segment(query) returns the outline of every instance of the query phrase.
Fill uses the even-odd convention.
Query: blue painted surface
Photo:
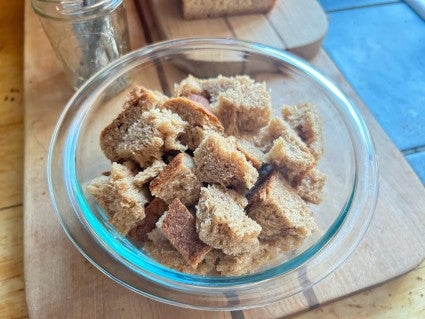
[[[425,150],[421,152],[415,153],[407,155],[406,158],[421,180],[424,185],[425,185]]]
[[[397,3],[388,5],[347,10],[328,14],[330,20],[328,34],[324,42],[324,47],[345,76],[369,108],[375,117],[400,150],[404,150],[425,145],[425,22],[408,6],[404,3]]]
[[[325,39],[324,47],[342,72],[369,108],[375,117],[400,150],[413,149],[421,146],[421,152],[410,154],[405,157],[425,185],[425,152],[422,147],[425,146],[425,23],[405,2],[384,0],[319,0],[325,10],[328,11],[329,25],[328,35]]]
[[[329,11],[345,9],[364,6],[382,4],[394,2],[398,2],[400,1],[382,0],[319,0],[319,1],[322,6],[324,10]]]

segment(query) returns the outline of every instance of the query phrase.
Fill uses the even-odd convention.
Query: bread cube
[[[197,233],[195,223],[195,219],[186,207],[176,198],[169,206],[168,210],[158,221],[156,225],[164,235],[192,268],[196,269],[199,263],[204,259],[206,255],[212,248],[200,240]]]
[[[161,172],[156,178],[152,180],[149,187],[152,194],[153,195],[160,198],[169,204],[177,197],[184,205],[193,205],[198,201],[201,187],[201,183],[198,179],[194,172],[194,159],[185,153],[179,153]]]
[[[141,242],[145,242],[148,238],[148,234],[155,228],[156,223],[168,208],[168,206],[165,202],[158,198],[154,198],[145,208],[145,218],[137,223],[130,231],[128,234],[129,236],[137,241]]]
[[[185,97],[179,97],[175,98],[172,98],[166,101],[163,105],[164,108],[168,109],[177,114],[188,124],[185,128],[185,130],[180,136],[180,141],[190,149],[193,150],[198,146],[205,136],[205,131],[212,131],[223,132],[223,127],[221,123],[215,115],[202,105]]]
[[[124,165],[113,163],[109,176],[103,176],[93,179],[86,189],[93,195],[98,205],[102,207],[109,216],[109,221],[121,234],[126,235],[137,223],[145,218],[145,204],[149,202],[149,196],[147,190],[138,188],[133,183],[134,177],[129,169]]]
[[[250,202],[247,208],[248,216],[257,222],[262,228],[259,238],[263,241],[276,246],[285,251],[297,248],[305,238],[318,228],[312,214],[305,202],[302,199],[291,187],[282,175],[277,171],[272,171],[252,197]]]
[[[220,249],[226,254],[236,255],[242,253],[250,251],[255,251],[259,245],[258,236],[261,230],[259,225],[245,214],[244,208],[247,204],[246,198],[234,191],[216,186],[209,186],[201,189],[201,196],[198,204],[196,207],[196,226],[200,239],[207,244],[216,249]]]
[[[258,172],[253,166],[237,148],[233,138],[226,138],[217,134],[209,134],[194,152],[194,158],[196,167],[195,172],[201,182],[217,184],[227,187],[233,186],[243,188],[251,188],[254,184],[258,177]]]
[[[297,133],[305,143],[316,160],[319,160],[323,152],[323,144],[322,121],[316,106],[309,103],[304,103],[294,106],[284,106],[282,109],[282,115],[283,117]]]
[[[321,203],[323,196],[323,188],[325,184],[326,180],[326,175],[318,170],[314,168],[307,173],[296,188],[297,193],[305,200],[312,203],[317,204]]]

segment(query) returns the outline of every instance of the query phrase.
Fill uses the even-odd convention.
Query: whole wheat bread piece
[[[145,208],[145,218],[137,223],[129,232],[128,235],[132,238],[139,242],[143,242],[147,241],[148,237],[148,233],[150,233],[155,227],[158,220],[164,213],[168,209],[168,205],[165,202],[158,198],[154,198]]]
[[[237,0],[231,1],[209,0],[182,0],[182,5],[183,15],[185,19],[198,19],[234,15],[258,13],[265,13],[271,10],[276,0]]]
[[[263,151],[267,152],[265,156],[266,161],[279,168],[284,173],[286,178],[295,186],[299,183],[306,173],[316,165],[316,161],[314,157],[310,152],[307,146],[285,120],[277,118],[273,118],[266,127],[261,130],[256,142],[256,143]]]
[[[317,106],[309,103],[301,103],[294,106],[283,106],[282,111],[282,115],[283,117],[297,133],[300,137],[307,145],[311,153],[318,161],[323,153],[323,144],[322,121],[318,111]]]
[[[179,135],[184,132],[188,122],[183,121],[178,115],[166,109],[160,109],[154,108],[144,112],[140,116],[127,130],[120,140],[116,142],[115,149],[117,156],[121,159],[131,159],[139,163],[142,168],[150,166],[154,161],[159,160],[166,151],[175,150],[184,151],[187,147],[180,143],[178,139]]]
[[[142,113],[156,107],[161,107],[162,104],[166,97],[158,92],[152,91],[142,87],[138,87],[130,92],[124,104],[124,110],[101,132],[100,141],[100,145],[106,157],[112,161],[116,162],[122,159],[120,157],[117,153],[116,150],[117,145],[122,139],[127,132],[130,126],[140,119]]]
[[[179,153],[160,173],[156,178],[152,180],[149,187],[152,194],[153,195],[160,198],[169,204],[177,197],[184,205],[193,205],[198,201],[200,194],[201,184],[194,172],[195,167],[194,162],[192,157],[185,153]]]
[[[258,177],[258,172],[242,153],[237,148],[234,139],[229,137],[227,138],[217,134],[210,134],[204,139],[194,153],[194,157],[196,168],[195,173],[201,182],[217,184],[227,187],[234,186],[240,188],[251,188],[254,184]]]
[[[261,150],[261,149],[254,144],[255,143],[245,139],[236,139],[236,148],[242,153],[243,153],[247,160],[250,161],[253,166],[258,170],[260,169],[262,165],[265,161],[265,155]]]
[[[311,212],[306,204],[302,199],[279,172],[274,169],[252,197],[247,209],[248,215],[259,224],[262,228],[259,238],[263,241],[280,248],[284,251],[296,249],[302,242],[302,241],[318,228]]]
[[[170,203],[168,210],[158,221],[156,225],[175,248],[194,269],[197,268],[198,264],[204,259],[206,255],[212,248],[199,239],[196,229],[195,223],[195,219],[186,207],[177,198]]]
[[[218,118],[203,105],[186,97],[169,98],[163,105],[164,108],[168,109],[177,114],[185,121],[188,123],[184,131],[180,136],[180,141],[190,149],[193,150],[198,146],[205,136],[207,131],[212,131],[223,132],[224,130],[222,125]]]
[[[193,268],[185,259],[174,247],[170,242],[161,232],[157,227],[148,234],[148,241],[145,242],[144,249],[148,254],[152,258],[165,266],[184,273],[200,275],[216,275],[215,269],[215,265],[218,255],[217,251],[213,250],[207,253],[202,261],[198,264],[196,268]]]
[[[144,185],[149,182],[160,174],[162,170],[166,167],[166,165],[163,160],[155,160],[150,166],[139,172],[137,174],[134,178],[134,183],[135,185],[140,187]]]
[[[253,273],[264,267],[270,263],[276,258],[277,254],[275,247],[271,247],[266,243],[261,243],[258,249],[248,251],[244,253],[237,255],[224,255],[220,257],[216,266],[216,270],[223,276],[235,276]]]
[[[109,221],[121,234],[126,235],[137,223],[145,218],[145,204],[149,202],[149,195],[147,190],[143,188],[138,188],[133,184],[134,177],[130,170],[122,164],[112,163],[111,171],[109,176],[103,176],[93,179],[87,188],[96,200],[97,204],[103,208],[109,216]]]
[[[307,201],[315,204],[319,204],[322,202],[323,194],[323,190],[327,177],[326,175],[317,169],[313,168],[304,176],[300,183],[296,186],[296,190],[298,194],[302,198]]]
[[[250,251],[255,251],[259,246],[258,236],[261,230],[259,225],[245,214],[244,209],[247,203],[245,197],[232,190],[230,190],[217,186],[211,186],[201,188],[201,196],[196,207],[196,228],[200,239],[213,248],[222,250],[226,254],[236,255]]]
[[[255,133],[269,122],[271,114],[271,100],[269,91],[266,88],[265,83],[259,83],[247,76],[226,77],[221,75],[215,78],[199,79],[190,75],[179,84],[175,86],[175,95],[180,96],[201,95],[210,101],[210,106],[213,113],[219,118],[225,129],[226,134],[233,135],[242,135]]]

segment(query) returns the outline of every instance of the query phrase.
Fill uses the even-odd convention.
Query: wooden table
[[[23,318],[27,317],[24,288],[23,265],[22,187],[23,130],[23,60],[23,9],[24,1],[4,1],[0,3],[0,73],[1,77],[0,86],[0,259],[0,318]],[[417,269],[376,288],[370,289],[358,294],[318,308],[309,312],[295,316],[297,318],[357,318],[361,317],[376,318],[423,318],[425,314],[425,263],[422,263]]]

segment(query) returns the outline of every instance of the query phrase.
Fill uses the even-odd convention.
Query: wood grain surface
[[[22,95],[23,88],[22,77],[23,70],[22,59],[23,1],[4,2],[0,3],[0,74],[3,78],[0,82],[0,129],[2,141],[0,145],[0,184],[5,185],[0,192],[0,318],[27,318],[27,313],[24,290],[22,262],[23,257],[22,194],[22,164],[23,148]],[[407,274],[378,287],[370,289],[348,298],[322,306],[306,313],[295,316],[297,318],[424,318],[425,300],[424,295],[425,263]],[[116,285],[107,282],[111,282],[85,262],[62,234],[50,208],[45,206],[41,209],[33,209],[30,213],[47,215],[45,231],[52,232],[56,239],[63,242],[62,248],[67,249],[75,265],[82,267],[83,274],[72,271],[75,280],[82,279],[102,290],[105,296],[113,294],[116,299],[108,306],[102,307],[102,299],[94,298],[98,289],[86,291],[82,289],[72,291],[68,297],[89,297],[96,303],[98,312],[80,311],[75,317],[101,318],[108,314],[120,318],[129,318],[131,313],[137,313],[137,317],[148,317],[143,315],[149,313],[151,318],[160,318],[163,309],[169,307],[149,301],[142,309],[137,302],[128,303],[123,307],[121,296],[116,296],[124,289]],[[50,90],[46,100],[65,99],[72,93],[68,87],[60,94],[54,92],[62,90],[59,85],[64,78],[62,72],[49,48],[45,47],[39,63],[53,73],[33,79],[45,83],[36,87]],[[33,120],[27,110],[26,127],[37,129],[36,137],[27,136],[26,149],[45,152],[49,134],[42,126],[48,121]],[[41,32],[31,11],[27,8],[26,15],[34,27],[26,36],[40,41],[40,46],[47,43]],[[56,291],[62,277],[70,274],[56,273],[51,266],[52,260],[43,271],[52,275],[50,295],[57,292],[63,295],[64,291]],[[27,168],[35,169],[35,173],[42,173],[38,181],[43,180],[44,168],[43,158],[33,158],[26,159]],[[397,150],[389,154],[383,159],[393,162],[396,170],[401,169],[410,177],[411,171],[405,169],[404,163],[398,164]],[[35,196],[31,196],[32,200],[48,204],[48,199],[42,191],[36,191]],[[46,113],[54,112],[49,121],[59,113],[61,105],[42,108]],[[394,190],[400,194],[409,193],[411,188],[400,186]],[[35,191],[36,184],[26,187],[27,192]],[[190,315],[192,313],[176,311],[172,318],[182,314]],[[50,69],[44,61],[44,56],[54,65]],[[399,182],[393,179],[387,189]],[[51,304],[54,310],[59,311],[60,306]],[[197,312],[198,318],[206,318],[205,315]],[[50,248],[53,242],[47,242],[45,248]],[[393,247],[396,254],[400,247]],[[377,271],[370,267],[367,271]],[[77,300],[75,307],[81,306]],[[44,302],[49,306],[49,300]],[[46,318],[58,316],[43,316]],[[368,119],[373,124],[374,120]],[[29,214],[26,208],[25,214]]]
[[[159,0],[150,0],[149,3],[156,21],[159,33],[163,39],[171,39],[193,37],[232,37],[248,41],[263,43],[277,48],[291,51],[307,59],[314,57],[318,52],[327,30],[327,20],[325,14],[316,0],[279,0],[268,14],[256,14],[196,20],[183,20],[179,1]]]

